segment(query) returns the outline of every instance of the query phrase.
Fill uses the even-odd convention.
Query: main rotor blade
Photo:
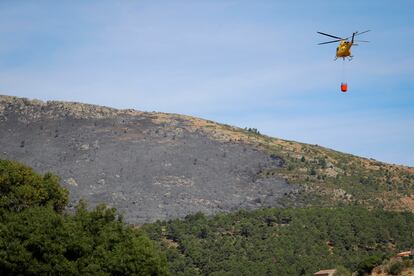
[[[317,33],[330,37],[342,40],[342,38],[340,37],[335,36],[321,32],[317,32]]]
[[[318,43],[318,45],[320,45],[332,43],[341,41],[343,39],[337,39],[339,40],[327,41],[329,42]]]
[[[355,37],[357,36],[371,31],[372,30],[366,30],[368,31],[359,32],[355,32],[354,38]],[[347,37],[344,39],[348,39],[352,37],[352,35]]]
[[[371,41],[359,40],[355,40],[353,41],[362,42],[369,42]]]
[[[354,35],[356,36],[366,33],[371,31],[372,30],[367,30],[362,32],[358,32]]]

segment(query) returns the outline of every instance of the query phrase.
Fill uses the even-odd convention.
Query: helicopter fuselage
[[[352,42],[346,40],[342,40],[337,48],[336,53],[336,57],[339,58],[351,57],[351,52],[350,50],[353,44]]]

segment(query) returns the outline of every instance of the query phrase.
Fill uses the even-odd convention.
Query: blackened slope
[[[291,186],[278,176],[259,176],[261,171],[281,167],[281,160],[258,150],[252,145],[213,139],[202,130],[191,127],[185,117],[172,115],[165,119],[165,114],[139,112],[131,110],[120,110],[76,103],[31,101],[14,97],[0,96],[0,157],[17,160],[26,164],[41,172],[51,171],[61,176],[63,185],[70,190],[72,204],[83,198],[93,205],[101,202],[105,202],[123,212],[127,221],[133,223],[140,223],[160,219],[175,218],[199,211],[209,214],[221,211],[227,212],[240,208],[254,208],[266,206],[278,206],[281,198],[292,190]]]

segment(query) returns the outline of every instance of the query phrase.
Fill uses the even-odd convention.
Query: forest
[[[394,212],[347,205],[334,207],[290,208],[270,208],[251,211],[241,210],[235,213],[224,213],[209,217],[199,213],[171,221],[159,221],[137,227],[126,224],[116,210],[103,205],[90,209],[84,201],[79,202],[74,212],[65,211],[68,201],[68,191],[60,186],[58,177],[49,173],[42,175],[15,161],[0,160],[0,275],[14,274],[21,275],[56,274],[75,275],[82,274],[121,275],[309,275],[321,269],[337,268],[344,276],[355,271],[360,275],[364,275],[396,253],[412,248],[414,243],[414,214],[407,212]]]
[[[414,215],[410,213],[399,213],[380,210],[369,210],[356,206],[348,206],[334,208],[282,209],[265,209],[247,212],[243,210],[233,214],[221,214],[211,217],[207,217],[200,213],[188,216],[183,220],[176,220],[145,225],[144,228],[152,239],[157,241],[167,254],[170,270],[176,275],[190,275],[196,273],[204,275],[309,275],[321,269],[338,268],[351,272],[357,271],[361,275],[369,273],[371,269],[398,252],[412,248],[414,243]]]

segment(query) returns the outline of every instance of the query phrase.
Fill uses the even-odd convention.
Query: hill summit
[[[140,223],[181,217],[200,211],[207,214],[264,207],[357,204],[403,210],[414,210],[414,168],[392,165],[335,151],[318,146],[288,141],[261,135],[255,130],[238,128],[184,115],[136,111],[131,109],[123,110],[80,103],[53,101],[44,102],[36,100],[0,95],[0,158],[20,161],[43,173],[49,171],[60,175],[62,184],[69,189],[72,206],[82,197],[93,205],[104,202],[118,209],[129,223]]]

